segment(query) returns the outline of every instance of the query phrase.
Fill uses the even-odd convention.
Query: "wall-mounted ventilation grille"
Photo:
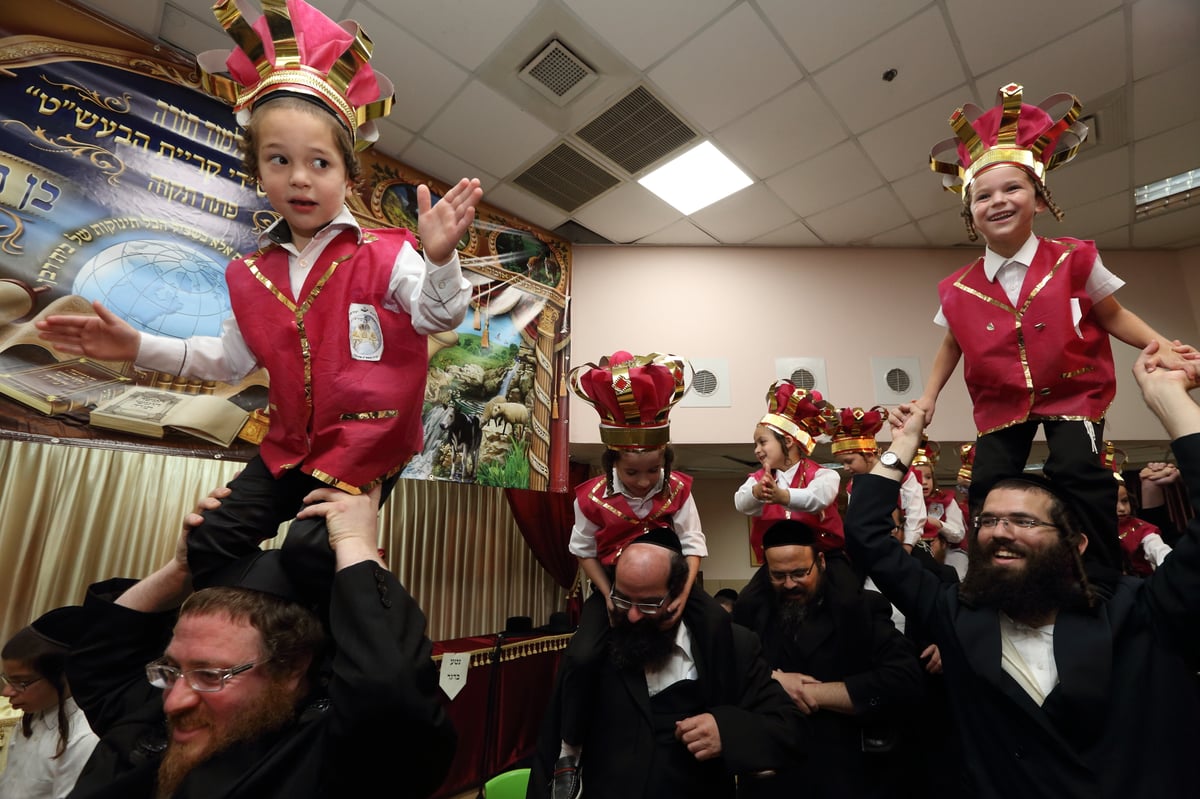
[[[637,87],[578,131],[577,136],[632,175],[679,149],[697,137],[697,133],[643,87]]]
[[[574,99],[597,80],[598,76],[586,63],[572,52],[559,39],[552,40],[522,68],[519,74],[521,80],[557,105],[564,106]]]
[[[898,368],[893,368],[886,373],[885,380],[888,387],[891,391],[902,394],[907,393],[911,390],[913,383],[911,376],[904,369]]]
[[[783,357],[775,359],[775,379],[787,379],[799,388],[811,391],[815,390],[820,392],[824,395],[828,393],[826,374],[826,366],[823,358],[812,357]]]
[[[799,388],[811,391],[816,387],[817,381],[815,376],[811,371],[801,368],[793,371],[789,378],[792,383]]]
[[[871,368],[876,402],[883,405],[893,405],[915,399],[914,393],[920,393],[922,386],[919,357],[871,357]]]
[[[731,407],[729,367],[727,358],[719,358],[691,357],[689,362],[694,372],[689,390],[680,401],[680,405],[691,407]]]
[[[600,195],[618,183],[619,179],[567,144],[563,142],[513,180],[515,183],[540,198],[567,212],[571,212]]]

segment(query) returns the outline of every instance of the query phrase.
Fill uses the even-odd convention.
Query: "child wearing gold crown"
[[[752,473],[735,493],[734,504],[738,511],[755,518],[751,527],[750,541],[754,563],[763,563],[762,536],[776,520],[795,519],[815,529],[815,548],[823,553],[844,549],[844,535],[841,518],[836,505],[841,479],[835,471],[821,466],[808,457],[816,447],[816,436],[832,433],[837,427],[836,409],[817,392],[799,388],[787,380],[778,380],[770,386],[767,393],[768,411],[760,420],[754,429],[754,454],[763,467]]]
[[[604,473],[576,487],[575,522],[568,547],[596,589],[584,604],[580,626],[567,649],[561,673],[562,748],[554,768],[551,799],[577,799],[581,791],[582,742],[589,718],[593,666],[603,653],[611,616],[629,611],[612,589],[612,567],[624,547],[648,531],[668,525],[680,540],[688,568],[687,581],[675,601],[651,615],[670,625],[680,617],[698,573],[701,559],[707,555],[706,541],[691,491],[692,477],[672,470],[673,452],[670,445],[669,412],[688,390],[688,363],[678,356],[653,353],[639,357],[620,350],[597,365],[589,363],[572,370],[569,381],[573,392],[597,411],[601,419],[600,436],[606,447],[602,458]]]
[[[344,202],[361,172],[355,151],[377,138],[374,120],[391,110],[392,84],[368,65],[373,44],[355,22],[335,23],[301,0],[263,0],[264,13],[251,23],[243,0],[218,0],[213,13],[238,45],[230,52],[208,52],[199,57],[206,87],[234,103],[244,132],[244,162],[281,218],[260,236],[261,250],[231,262],[225,272],[233,310],[220,337],[166,338],[140,333],[96,302],[96,316],[52,316],[38,324],[42,336],[62,351],[110,360],[133,360],[141,367],[199,379],[235,382],[261,366],[270,374],[271,426],[258,454],[230,485],[232,492],[189,536],[189,563],[198,587],[207,584],[222,565],[249,550],[328,487],[357,494],[395,476],[422,444],[421,415],[427,365],[427,334],[454,329],[464,318],[471,292],[458,263],[456,244],[472,223],[482,191],[477,180],[461,180],[434,206],[427,186],[417,187],[422,254],[409,230],[361,228]],[[284,547],[288,560],[315,579],[332,572],[332,554],[321,518],[295,522]],[[215,73],[227,65],[232,81]]]
[[[921,398],[917,401],[931,422],[937,398],[961,358],[978,434],[969,503],[976,513],[996,479],[1023,471],[1037,427],[1043,425],[1050,450],[1043,471],[1076,498],[1091,540],[1089,558],[1114,570],[1121,563],[1112,508],[1115,502],[1113,480],[1098,461],[1104,418],[1116,392],[1109,336],[1141,349],[1154,340],[1160,343],[1150,367],[1178,368],[1196,376],[1195,349],[1166,339],[1112,296],[1123,283],[1105,268],[1092,242],[1068,238],[1039,238],[1032,231],[1034,216],[1048,209],[1057,219],[1062,217],[1045,184],[1045,174],[1073,158],[1088,131],[1078,119],[1081,105],[1071,94],[1058,94],[1035,106],[1022,103],[1022,86],[1010,84],[999,89],[997,106],[985,112],[971,104],[957,110],[949,119],[956,136],[934,146],[930,167],[944,174],[944,188],[961,194],[965,221],[972,241],[980,233],[987,243],[984,255],[939,283],[940,308],[935,320],[947,330]],[[892,423],[906,416],[902,405]]]
[[[936,560],[954,568],[960,580],[965,576],[967,565],[966,552],[958,547],[964,539],[966,530],[964,517],[953,490],[939,488],[934,469],[940,458],[940,446],[938,442],[925,439],[918,448],[911,467],[911,472],[917,475],[921,483],[926,512],[926,520],[921,537]]]
[[[1126,454],[1108,441],[1101,459],[1104,466],[1110,469],[1117,484],[1117,500],[1116,513],[1118,524],[1118,535],[1123,557],[1123,570],[1132,576],[1149,577],[1172,551],[1172,547],[1167,544],[1159,527],[1134,515],[1136,509],[1127,488],[1122,469],[1126,460]],[[1143,480],[1143,488],[1147,482]]]
[[[887,411],[879,405],[865,410],[860,407],[842,408],[838,411],[836,428],[831,436],[831,452],[834,458],[849,475],[846,485],[847,499],[852,494],[854,476],[870,473],[879,458],[879,448],[875,437],[882,428]],[[902,542],[910,551],[921,539],[926,520],[926,508],[921,483],[911,468],[901,482],[898,508],[902,516]]]

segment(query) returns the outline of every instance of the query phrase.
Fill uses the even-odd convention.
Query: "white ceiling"
[[[1041,230],[1097,239],[1104,249],[1200,246],[1200,203],[1135,223],[1131,190],[1135,186],[1200,166],[1200,1],[1187,0],[670,0],[316,0],[314,4],[336,20],[356,19],[376,42],[375,65],[396,82],[397,108],[383,126],[380,150],[447,183],[470,174],[482,179],[489,203],[551,230],[572,221],[613,242],[653,245],[710,245],[943,247],[967,242],[955,199],[926,166],[931,144],[952,134],[946,118],[965,101],[991,106],[997,87],[1014,80],[1024,85],[1026,103],[1068,90],[1099,116],[1093,143],[1049,181],[1056,200],[1068,213],[1063,226],[1041,222]],[[640,84],[753,176],[752,186],[686,218],[659,200],[573,134]],[[85,4],[144,34],[191,52],[231,46],[203,0],[86,0]],[[593,157],[622,182],[569,214],[515,186],[513,179],[564,140]],[[555,36],[595,69],[601,78],[565,108],[559,108],[515,78],[520,68]],[[881,78],[889,68],[899,72],[891,83]]]

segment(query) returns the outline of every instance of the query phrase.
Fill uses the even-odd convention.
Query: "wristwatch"
[[[907,473],[909,467],[893,452],[889,450],[881,455],[879,460],[881,464],[887,468],[894,469],[902,473]]]

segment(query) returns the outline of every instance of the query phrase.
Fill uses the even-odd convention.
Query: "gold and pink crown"
[[[816,437],[823,434],[831,434],[836,430],[838,422],[837,409],[830,403],[824,400],[818,391],[799,388],[788,380],[779,380],[772,384],[767,392],[768,412],[758,423],[794,439],[807,456],[816,446]]]
[[[391,81],[368,66],[374,44],[355,21],[336,23],[302,0],[261,0],[263,12],[250,21],[253,10],[245,0],[217,0],[212,12],[235,43],[234,49],[206,51],[197,57],[203,89],[234,106],[243,127],[248,122],[250,109],[257,103],[276,92],[298,94],[316,101],[328,109],[348,129],[359,150],[367,147],[379,137],[373,121],[389,114],[395,97]],[[227,68],[229,77],[221,75]]]
[[[940,459],[940,443],[922,437],[922,441],[915,454],[911,466],[925,465],[934,468]]]
[[[975,454],[975,444],[973,443],[964,443],[959,446],[959,452],[961,464],[957,474],[958,480],[967,480],[971,479],[973,471],[973,465]]]
[[[1113,472],[1115,478],[1118,482],[1125,483],[1122,472],[1128,455],[1122,450],[1114,445],[1112,441],[1105,441],[1104,451],[1100,454],[1101,464]]]
[[[1082,108],[1076,97],[1067,93],[1055,94],[1036,106],[1021,103],[1023,87],[1014,82],[1000,88],[997,94],[997,105],[985,112],[972,103],[956,109],[948,121],[956,136],[943,140],[933,147],[930,158],[931,170],[943,174],[943,189],[960,193],[966,201],[969,186],[977,176],[993,166],[1016,165],[1026,169],[1039,185],[1044,186],[1045,174],[1071,160],[1086,137],[1088,127],[1078,120]]]
[[[651,449],[664,447],[670,442],[669,413],[690,387],[690,365],[679,356],[654,353],[636,356],[624,351],[618,351],[598,364],[588,363],[573,369],[568,376],[573,392],[596,410],[601,419],[600,440],[611,449]]]
[[[886,412],[880,405],[866,410],[862,408],[841,408],[838,413],[838,425],[832,436],[831,450],[834,455],[845,453],[874,453],[878,449],[876,437],[882,428]]]

